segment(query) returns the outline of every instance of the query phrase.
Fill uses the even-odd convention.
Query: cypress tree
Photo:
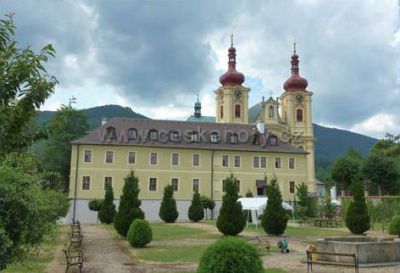
[[[237,202],[238,198],[238,192],[236,184],[237,180],[232,173],[226,180],[226,192],[223,197],[223,201],[221,209],[217,221],[217,227],[219,231],[225,235],[230,235],[235,236],[241,232],[242,232],[246,224],[246,219],[243,213],[241,204]]]
[[[267,186],[267,195],[268,199],[267,206],[264,211],[262,218],[261,223],[266,233],[274,235],[279,235],[283,234],[286,228],[288,220],[288,216],[285,210],[282,206],[282,199],[278,184],[276,178],[273,178],[270,185]]]
[[[167,185],[164,190],[164,193],[163,198],[159,212],[159,215],[162,220],[167,223],[174,223],[178,217],[178,213],[175,200],[173,197],[173,189],[172,185]]]
[[[144,219],[144,212],[140,208],[141,202],[138,197],[140,191],[139,186],[139,180],[135,175],[133,171],[130,171],[127,177],[124,178],[125,183],[123,188],[123,192],[121,196],[118,211],[115,217],[114,222],[114,226],[120,235],[126,237],[130,226],[134,219]]]
[[[115,204],[113,203],[114,199],[114,196],[112,186],[107,186],[105,194],[105,198],[102,203],[101,207],[98,213],[98,216],[101,223],[109,224],[112,223],[116,212]]]
[[[362,180],[360,177],[356,177],[352,184],[352,188],[353,200],[350,204],[347,210],[345,220],[347,228],[354,234],[362,234],[369,230],[370,226],[370,216],[369,216],[365,198],[363,190]]]
[[[203,206],[200,195],[197,191],[193,194],[193,198],[190,206],[188,212],[188,216],[191,221],[196,222],[201,221],[204,217],[204,213]]]

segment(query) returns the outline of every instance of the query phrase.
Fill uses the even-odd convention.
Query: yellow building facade
[[[236,50],[232,44],[229,49],[228,71],[220,77],[221,86],[214,92],[216,97],[216,117],[202,117],[200,101],[195,103],[195,114],[186,121],[173,121],[142,119],[113,118],[86,136],[72,143],[70,186],[70,197],[74,200],[69,217],[74,217],[83,222],[96,222],[96,215],[88,209],[88,201],[95,198],[104,198],[106,185],[112,185],[117,204],[122,191],[124,179],[131,170],[138,176],[142,206],[148,220],[159,220],[158,213],[165,185],[173,184],[180,220],[186,220],[188,208],[194,191],[198,191],[216,201],[215,217],[218,213],[224,192],[224,179],[233,173],[239,181],[239,193],[244,196],[249,190],[254,196],[265,195],[265,188],[271,178],[277,177],[284,201],[294,201],[295,186],[303,182],[307,184],[311,192],[315,191],[314,164],[314,139],[312,130],[311,101],[312,93],[306,90],[307,81],[298,75],[298,58],[295,52],[292,57],[292,75],[283,86],[285,90],[279,100],[271,98],[258,104],[249,109],[248,104],[250,88],[243,86],[244,78],[243,74],[236,71]]]

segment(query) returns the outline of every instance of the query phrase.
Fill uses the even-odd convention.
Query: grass
[[[164,263],[189,262],[187,263],[197,263],[208,246],[209,245],[176,245],[172,246],[152,246],[141,249],[135,249],[134,252],[139,259],[142,260],[152,261]]]
[[[210,233],[206,231],[188,227],[179,226],[175,224],[153,223],[152,222],[151,227],[153,231],[153,240],[159,241],[166,240],[171,240],[194,239],[218,239],[222,237],[222,236],[215,234]]]
[[[44,243],[40,247],[40,251],[36,254],[31,253],[26,256],[22,262],[12,264],[5,269],[2,273],[44,273],[48,263],[49,263],[53,260],[55,249],[57,245],[62,244],[62,240],[59,235],[61,231],[57,226],[51,234],[46,235]]]

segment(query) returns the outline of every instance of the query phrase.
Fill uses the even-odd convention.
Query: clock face
[[[297,95],[295,99],[298,104],[302,104],[304,100],[304,97],[301,95]]]
[[[236,98],[238,99],[242,96],[242,92],[240,90],[236,90],[234,93]]]

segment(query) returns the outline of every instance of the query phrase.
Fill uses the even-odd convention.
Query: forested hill
[[[363,154],[367,154],[369,150],[377,140],[373,138],[363,135],[344,130],[329,128],[314,124],[314,131],[316,139],[316,157],[317,165],[329,165],[330,162],[339,156],[344,155],[350,147]],[[145,116],[135,112],[130,108],[117,105],[107,105],[85,109],[83,110],[87,117],[89,122],[90,128],[94,129],[100,126],[102,118],[104,117],[108,119],[114,117],[146,118]],[[38,122],[42,123],[48,120],[55,112],[50,111],[38,112]]]

